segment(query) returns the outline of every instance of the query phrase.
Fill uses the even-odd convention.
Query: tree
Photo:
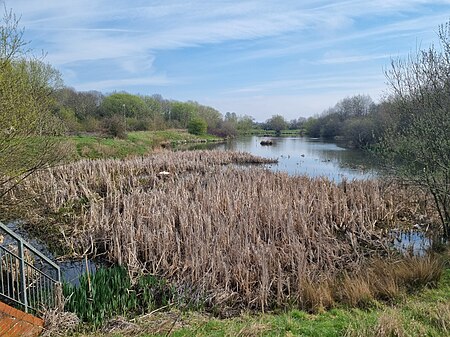
[[[342,122],[343,121],[349,118],[357,117],[361,117],[367,115],[371,110],[374,105],[373,101],[369,95],[357,95],[345,98],[338,102],[332,110],[337,113],[340,117]]]
[[[245,115],[243,116],[238,117],[238,119],[236,127],[239,134],[250,134],[253,128],[254,124],[254,118],[250,116]]]
[[[182,102],[174,101],[171,105],[171,118],[172,126],[176,127],[187,128],[189,122],[197,113],[197,108],[193,102]]]
[[[271,130],[277,131],[276,132],[278,136],[280,134],[282,130],[284,130],[288,128],[288,124],[284,117],[280,115],[275,115],[266,121],[266,126]]]
[[[188,132],[195,135],[202,135],[206,133],[207,129],[207,123],[203,119],[199,117],[194,117],[196,118],[191,119],[188,124]]]
[[[320,123],[319,118],[313,117],[309,117],[304,124],[305,132],[309,137],[316,138],[320,137],[321,128],[321,124]]]
[[[439,215],[445,237],[450,237],[450,70],[450,22],[439,27],[438,35],[440,43],[438,47],[432,46],[427,50],[421,50],[405,60],[401,59],[393,60],[390,69],[386,71],[391,90],[390,102],[392,111],[392,124],[387,130],[380,148],[383,155],[391,164],[394,173],[401,178],[418,186],[432,194],[435,207]]]
[[[58,122],[51,112],[54,107],[54,100],[52,94],[62,83],[59,72],[47,64],[30,56],[23,38],[23,29],[19,28],[19,19],[10,11],[5,10],[0,29],[0,198],[23,179],[34,172],[58,161],[61,156],[60,145],[57,138],[53,137],[62,131]]]
[[[114,115],[119,115],[124,116],[128,118],[141,118],[149,115],[149,110],[147,106],[143,100],[138,96],[127,93],[114,93],[104,98],[100,107],[100,114],[104,117],[110,117]]]

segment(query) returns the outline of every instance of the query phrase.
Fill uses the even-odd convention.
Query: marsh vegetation
[[[407,187],[374,180],[333,182],[325,178],[314,178],[277,173],[250,166],[240,168],[230,164],[266,163],[272,161],[244,153],[217,151],[163,152],[146,157],[123,160],[81,161],[37,173],[8,196],[12,199],[31,200],[25,216],[32,222],[53,220],[51,231],[56,234],[67,256],[80,257],[86,254],[104,258],[113,263],[125,266],[132,278],[144,274],[156,275],[169,281],[179,296],[188,297],[191,304],[200,304],[225,315],[245,309],[267,310],[295,305],[310,311],[332,307],[336,301],[363,306],[375,298],[394,299],[403,289],[436,283],[443,268],[438,261],[430,258],[397,261],[387,236],[390,226],[406,216],[411,219],[428,210],[420,209],[414,198],[419,198],[419,191],[411,191]],[[391,271],[395,262],[397,272]]]

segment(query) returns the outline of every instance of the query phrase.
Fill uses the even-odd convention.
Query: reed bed
[[[271,161],[243,153],[204,151],[189,152],[163,152],[147,157],[125,160],[83,161],[41,172],[25,182],[10,198],[32,197],[35,203],[29,210],[29,216],[58,219],[58,230],[64,233],[64,244],[75,255],[89,254],[96,255],[103,254],[110,261],[126,266],[131,274],[145,272],[163,277],[177,285],[179,291],[186,289],[211,305],[252,308],[261,310],[305,301],[305,293],[311,284],[324,284],[343,272],[357,272],[370,256],[388,254],[389,248],[379,228],[405,212],[405,204],[400,200],[408,200],[407,192],[377,181],[355,181],[336,184],[324,178],[294,177],[254,167],[241,168],[227,164],[265,163]],[[161,175],[162,170],[170,173]]]

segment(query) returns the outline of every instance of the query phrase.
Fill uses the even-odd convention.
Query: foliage
[[[191,102],[174,102],[171,104],[171,108],[169,120],[175,128],[176,127],[187,128],[189,122],[193,117],[196,113],[196,109],[195,105]]]
[[[363,116],[361,117],[353,118],[348,120],[343,123],[343,133],[348,143],[348,146],[361,149],[366,149],[372,144],[376,143],[378,140],[377,136],[379,136],[380,132],[377,123],[372,116]]]
[[[138,96],[126,93],[115,93],[111,95],[104,98],[99,108],[100,114],[105,117],[110,117],[115,115],[119,115],[123,117],[133,117],[140,118],[144,117],[148,115],[148,109],[144,101]]]
[[[271,130],[275,130],[277,134],[280,134],[281,131],[288,128],[288,124],[284,117],[280,115],[275,115],[273,116],[265,122],[266,126],[267,129]]]
[[[439,213],[444,235],[450,238],[450,139],[449,135],[450,125],[450,22],[440,26],[439,31],[440,48],[432,46],[427,50],[419,51],[405,60],[400,59],[392,61],[391,69],[386,74],[391,87],[391,95],[390,100],[392,116],[392,123],[386,131],[384,139],[380,147],[380,152],[391,164],[392,172],[406,181],[419,186],[431,193],[434,199],[436,208]]]
[[[70,110],[81,124],[90,117],[93,118],[97,118],[99,114],[99,108],[104,98],[104,97],[100,92],[94,91],[83,92],[79,92],[72,88],[65,87],[58,90],[53,94],[57,102],[57,115],[59,110]]]
[[[338,139],[346,141],[348,147],[366,148],[378,142],[380,136],[383,131],[383,126],[380,118],[380,105],[375,105],[369,95],[355,95],[357,96],[347,97],[335,104],[335,106],[325,110],[321,116],[315,117],[310,117],[303,125],[306,134],[311,137],[322,137],[328,139]]]
[[[450,268],[446,270],[437,288],[426,289],[421,292],[406,297],[394,305],[390,304],[378,303],[367,311],[343,306],[328,311],[311,314],[293,307],[285,311],[267,313],[261,314],[243,313],[237,317],[222,319],[195,312],[184,312],[172,311],[153,315],[140,321],[140,336],[156,337],[171,336],[194,336],[198,337],[221,336],[285,336],[374,337],[403,336],[407,337],[424,336],[447,336],[450,329]],[[108,337],[137,335],[119,329],[113,334],[103,334]],[[89,337],[97,336],[100,332],[96,331],[82,336]]]
[[[74,286],[66,283],[63,286],[63,293],[67,300],[65,304],[65,310],[76,313],[79,318],[84,322],[90,323],[96,326],[101,325],[105,320],[114,316],[129,316],[150,311],[156,308],[167,305],[173,296],[172,290],[165,281],[151,275],[145,275],[139,278],[137,282],[133,285],[126,269],[119,266],[108,268],[100,268],[93,275],[85,274],[80,277],[78,286]]]
[[[111,136],[123,139],[127,138],[126,137],[126,131],[127,125],[124,116],[116,115],[114,115],[104,120],[106,128],[106,133]]]
[[[207,123],[201,118],[197,117],[192,119],[191,119],[189,123],[188,124],[188,132],[195,135],[202,135],[206,133],[207,129]]]
[[[321,126],[320,122],[318,118],[311,117],[309,118],[308,118],[304,125],[305,131],[308,136],[313,138],[317,138],[320,137]]]
[[[6,10],[0,26],[0,198],[13,186],[34,172],[59,160],[63,152],[54,136],[62,132],[59,122],[51,113],[54,102],[51,95],[61,84],[60,74],[49,65],[28,55],[23,37],[23,29],[19,29],[19,19],[10,11]]]

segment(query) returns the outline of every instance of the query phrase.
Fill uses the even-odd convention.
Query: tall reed
[[[322,283],[343,271],[357,271],[370,255],[388,253],[387,243],[381,234],[380,228],[405,212],[407,192],[394,186],[385,186],[379,181],[347,181],[337,184],[325,178],[294,177],[257,168],[229,166],[225,164],[263,163],[268,161],[243,153],[205,151],[192,152],[164,152],[139,159],[84,161],[38,173],[9,196],[13,198],[33,197],[36,206],[29,209],[29,216],[58,219],[58,230],[64,233],[64,243],[75,255],[104,253],[110,261],[126,266],[131,274],[145,271],[168,279],[181,289],[189,287],[215,305],[238,304],[245,307],[261,309],[301,301],[306,284]],[[169,174],[161,175],[166,170]]]

